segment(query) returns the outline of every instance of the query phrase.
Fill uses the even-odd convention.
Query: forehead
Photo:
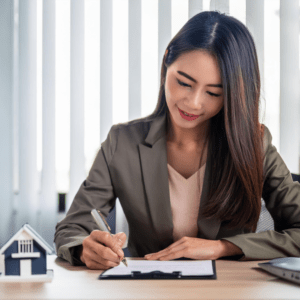
[[[198,81],[204,74],[207,80],[213,80],[220,81],[220,71],[217,60],[213,55],[205,51],[201,50],[195,50],[190,52],[182,54],[181,56],[177,58],[175,62],[169,67],[173,72],[177,73],[178,70],[182,71],[188,74],[194,78]]]

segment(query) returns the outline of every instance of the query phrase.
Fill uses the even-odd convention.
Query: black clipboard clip
[[[165,273],[158,270],[157,270],[150,272],[146,273],[142,273],[139,271],[132,271],[131,276],[134,279],[140,279],[144,278],[151,279],[151,278],[156,279],[166,279],[177,278],[181,278],[182,272],[180,271],[175,271],[171,273]]]

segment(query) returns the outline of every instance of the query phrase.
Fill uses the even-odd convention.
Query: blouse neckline
[[[177,173],[180,177],[187,181],[188,181],[196,175],[206,164],[206,161],[195,173],[190,176],[191,177],[186,178],[178,172],[168,163],[167,164],[170,168],[171,166],[171,169]]]

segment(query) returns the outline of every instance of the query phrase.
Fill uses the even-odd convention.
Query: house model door
[[[32,272],[31,271],[32,267],[31,264],[31,260],[29,259],[21,259],[20,262],[20,275],[23,276],[30,276]]]

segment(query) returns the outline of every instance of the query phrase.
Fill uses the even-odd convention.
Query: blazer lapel
[[[167,130],[166,115],[155,118],[152,123],[148,134],[145,140],[146,144],[139,144],[140,157],[141,161],[143,180],[147,197],[149,208],[154,230],[160,243],[160,251],[170,245],[173,241],[173,224],[169,193],[168,175],[167,162],[166,133]]]
[[[164,115],[155,118],[152,123],[144,143],[139,145],[140,157],[144,184],[148,202],[149,208],[154,230],[160,243],[162,250],[173,243],[173,223],[170,199],[167,162],[167,148],[166,144],[167,122],[167,117]],[[198,236],[196,237],[215,240],[220,226],[220,221],[213,219],[205,219],[202,215],[202,210],[206,203],[208,191],[207,188],[210,176],[211,158],[211,149],[210,149],[207,160],[202,192],[198,218]],[[209,149],[211,147],[209,142]]]

